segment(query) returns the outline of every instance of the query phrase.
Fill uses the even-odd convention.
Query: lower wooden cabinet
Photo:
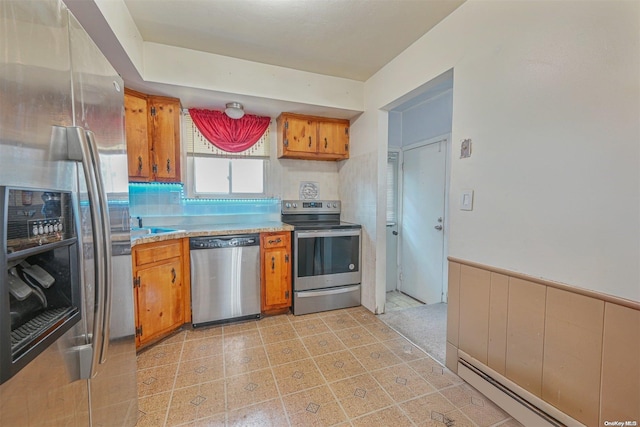
[[[185,323],[190,322],[191,315],[190,308],[189,255],[188,239],[178,239],[139,245],[132,247],[133,276],[136,328],[136,347],[142,347],[160,339],[181,327]]]
[[[288,311],[291,305],[292,296],[291,281],[291,232],[261,233],[261,311],[265,314],[274,314]]]

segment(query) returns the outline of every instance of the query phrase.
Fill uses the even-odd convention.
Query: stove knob
[[[287,208],[291,208],[291,203],[286,203],[285,206]]]
[[[337,203],[333,203],[333,208],[337,208],[338,207]]]
[[[297,203],[293,203],[293,208],[297,208]]]

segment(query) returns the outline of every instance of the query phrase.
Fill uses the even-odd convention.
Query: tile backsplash
[[[169,224],[178,224],[187,221],[198,222],[197,217],[206,217],[209,223],[223,223],[269,221],[280,221],[280,199],[276,198],[256,199],[195,199],[185,198],[183,184],[161,183],[137,183],[129,185],[129,200],[131,217],[141,217],[146,220],[163,218],[163,222]]]

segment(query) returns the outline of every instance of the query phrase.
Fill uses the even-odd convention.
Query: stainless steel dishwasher
[[[194,328],[206,325],[260,317],[260,275],[259,234],[254,234],[241,235],[198,237],[190,239],[190,247],[192,299],[192,323]]]

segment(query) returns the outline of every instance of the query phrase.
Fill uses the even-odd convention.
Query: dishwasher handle
[[[253,234],[249,235],[216,236],[198,237],[190,238],[190,250],[213,249],[230,248],[239,247],[258,246],[260,242],[258,234]]]

